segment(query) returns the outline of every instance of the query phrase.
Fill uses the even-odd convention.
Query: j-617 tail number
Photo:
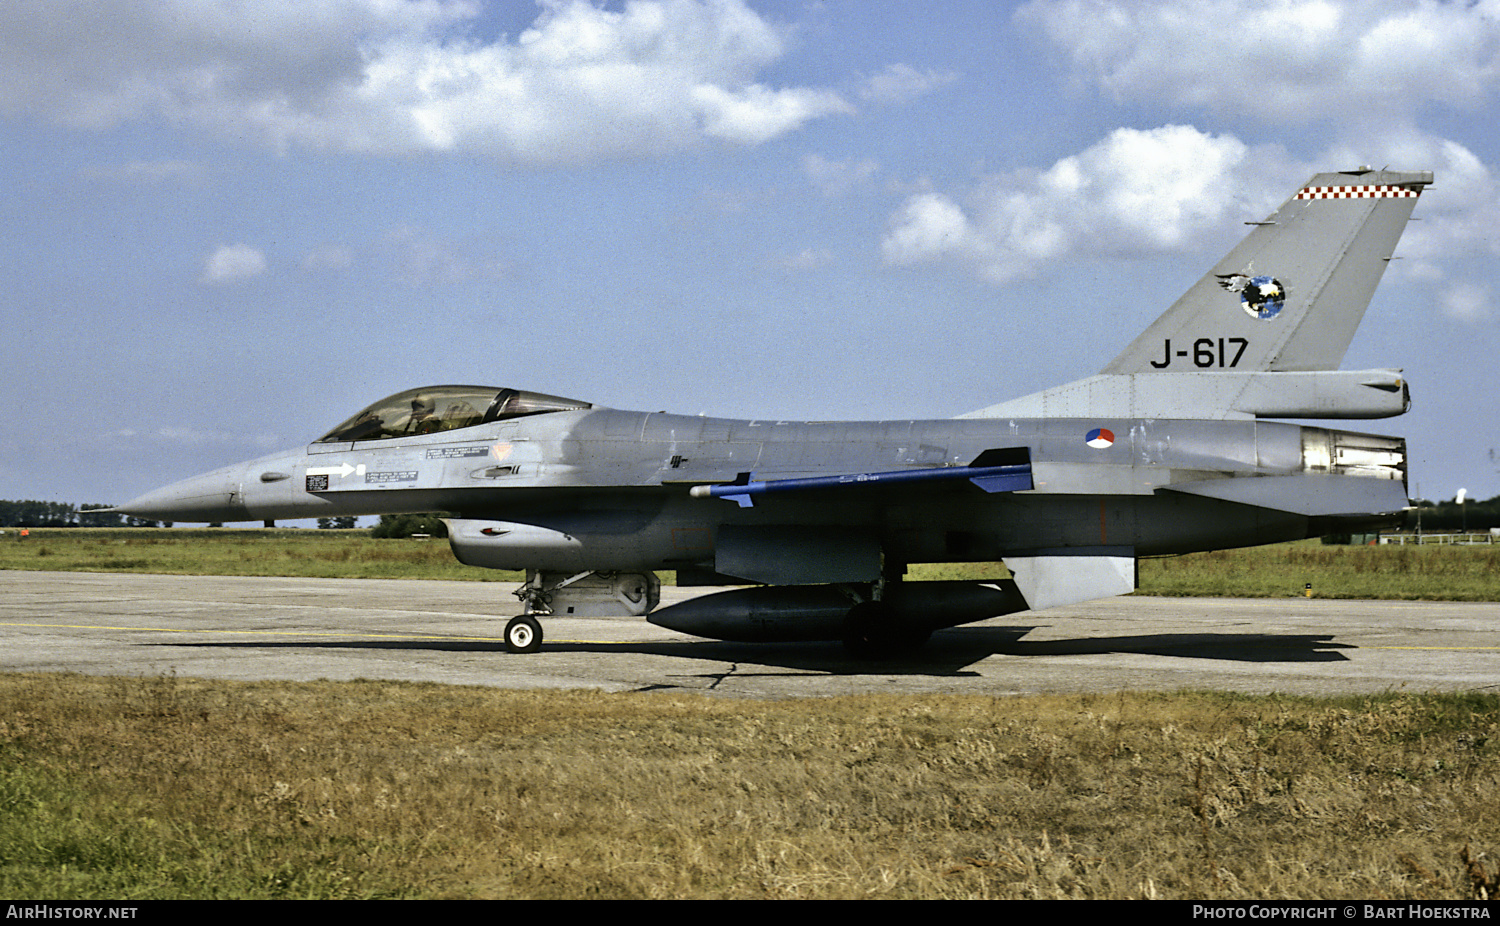
[[[1187,349],[1173,350],[1171,339],[1164,339],[1164,352],[1161,361],[1151,361],[1152,368],[1163,369],[1169,367],[1176,358],[1190,359],[1194,366],[1200,368],[1233,368],[1237,366],[1248,345],[1248,339],[1238,337],[1224,338],[1205,338],[1197,338],[1193,343],[1191,351]]]

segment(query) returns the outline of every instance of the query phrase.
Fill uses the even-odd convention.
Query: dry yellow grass
[[[1494,697],[1394,696],[1332,702],[1195,693],[1013,698],[875,696],[770,702],[718,700],[693,695],[493,690],[378,682],[285,684],[11,674],[0,678],[0,890],[8,897],[442,897],[1467,898],[1494,877],[1500,818],[1500,705]]]

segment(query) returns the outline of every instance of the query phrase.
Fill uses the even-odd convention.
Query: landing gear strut
[[[546,616],[583,617],[640,616],[649,613],[660,601],[660,582],[653,572],[604,572],[588,570],[574,573],[527,569],[525,582],[514,593],[522,602],[523,614],[509,621],[505,631],[505,648],[512,653],[532,653],[539,650],[543,635],[539,620]]]
[[[932,634],[930,629],[902,622],[892,607],[883,601],[871,600],[855,605],[845,618],[843,642],[850,655],[862,659],[887,659],[909,654],[922,646]]]
[[[883,577],[871,586],[869,598],[854,605],[844,619],[843,640],[846,649],[853,657],[861,659],[888,659],[908,654],[920,648],[932,634],[931,628],[911,622],[909,615],[902,615],[887,597],[899,584],[899,575],[905,571],[903,567],[893,578]]]

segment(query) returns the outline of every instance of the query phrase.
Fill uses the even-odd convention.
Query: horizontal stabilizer
[[[1131,593],[1136,588],[1136,563],[1133,547],[1091,547],[1035,551],[1026,555],[1005,555],[1004,561],[1031,610],[1038,610]]]
[[[1290,475],[1219,479],[1162,486],[1161,491],[1181,492],[1311,517],[1326,516],[1353,516],[1400,511],[1408,506],[1405,486],[1400,480],[1326,474],[1305,473]]]
[[[1408,387],[1399,370],[1374,369],[1354,371],[1157,373],[1102,374],[1001,403],[959,417],[967,418],[1064,417],[1245,419],[1264,418],[1372,419],[1399,416],[1411,405]]]

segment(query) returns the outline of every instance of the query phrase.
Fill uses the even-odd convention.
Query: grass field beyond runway
[[[469,568],[456,562],[445,540],[373,539],[365,530],[341,531],[283,529],[34,529],[23,542],[13,528],[0,535],[0,569],[214,575],[295,576],[322,578],[389,578],[521,581],[520,573]],[[1140,593],[1152,596],[1282,597],[1303,595],[1309,584],[1314,597],[1468,601],[1500,601],[1500,546],[1327,546],[1316,540],[1140,561]],[[908,580],[1004,578],[1007,574],[1001,564],[913,565]]]

